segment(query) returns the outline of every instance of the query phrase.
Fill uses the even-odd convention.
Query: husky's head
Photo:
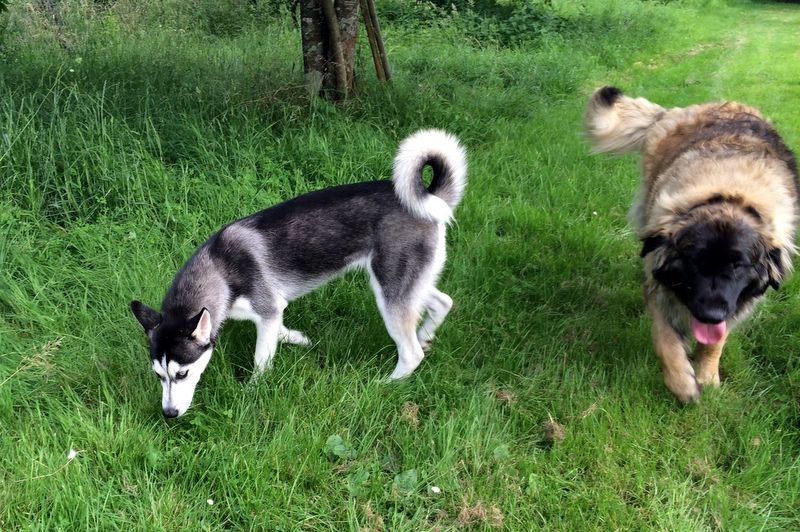
[[[205,308],[189,319],[162,314],[138,301],[131,301],[131,311],[145,330],[150,342],[150,354],[152,361],[152,368],[161,381],[162,389],[162,410],[165,417],[177,417],[183,415],[191,404],[196,386],[211,357],[214,345],[211,335],[212,329],[210,312]]]

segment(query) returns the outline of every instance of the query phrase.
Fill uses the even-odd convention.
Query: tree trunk
[[[341,44],[345,65],[346,83],[348,95],[355,89],[355,68],[356,46],[359,27],[359,0],[336,0],[335,7],[337,18],[339,23],[341,39]]]
[[[311,95],[325,96],[334,99],[346,98],[355,89],[355,76],[354,69],[356,45],[359,23],[359,0],[300,0],[302,46],[304,62],[305,84]]]
[[[319,95],[326,74],[325,53],[325,43],[324,22],[321,3],[317,0],[302,0],[300,4],[301,30],[302,44],[304,65],[305,85],[310,94],[314,96]]]

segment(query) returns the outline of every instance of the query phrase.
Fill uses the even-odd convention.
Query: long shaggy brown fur
[[[719,385],[718,363],[728,331],[750,313],[769,285],[776,288],[791,269],[798,212],[798,178],[796,160],[776,131],[756,109],[736,102],[718,102],[668,109],[642,98],[630,98],[614,87],[602,87],[590,97],[585,117],[585,130],[596,152],[623,153],[636,150],[641,151],[643,179],[638,197],[631,210],[631,219],[643,244],[645,297],[654,320],[653,335],[656,351],[662,360],[666,385],[683,402],[699,399],[699,384]],[[692,332],[699,342],[691,365],[686,353]]]

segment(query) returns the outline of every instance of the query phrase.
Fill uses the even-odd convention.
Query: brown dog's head
[[[783,274],[781,249],[769,246],[759,229],[759,218],[755,211],[744,211],[738,215],[731,215],[731,210],[710,204],[690,213],[674,227],[674,232],[660,231],[643,239],[642,258],[653,252],[652,274],[655,281],[672,292],[694,317],[692,326],[696,339],[702,343],[717,343],[725,336],[728,321],[736,316],[746,304],[764,294],[768,287],[778,288]]]

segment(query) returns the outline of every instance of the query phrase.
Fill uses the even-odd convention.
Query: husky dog
[[[303,333],[285,328],[281,320],[287,304],[353,268],[366,268],[386,329],[398,347],[398,362],[389,380],[408,377],[422,361],[426,349],[452,306],[452,299],[435,287],[445,261],[445,229],[465,191],[467,166],[465,151],[454,136],[438,130],[422,130],[402,141],[393,164],[393,181],[375,181],[333,187],[305,194],[227,225],[202,244],[175,276],[159,312],[138,301],[131,302],[131,310],[149,337],[152,368],[162,382],[162,409],[165,417],[182,416],[190,406],[197,383],[210,360],[220,327],[227,318],[252,321],[256,324],[255,375],[269,368],[279,341],[304,345],[310,342]],[[422,170],[429,165],[434,173],[427,190],[422,181]],[[416,326],[424,313],[428,314],[418,331]]]
[[[777,288],[791,269],[798,213],[798,172],[795,158],[774,128],[752,107],[730,101],[667,109],[645,99],[628,97],[615,87],[604,87],[591,95],[586,114],[586,130],[597,152],[641,151],[643,175],[640,194],[630,214],[643,244],[645,298],[653,321],[653,338],[667,387],[683,402],[699,400],[701,385],[720,386],[719,361],[729,331],[748,316],[769,287]],[[693,366],[687,357],[687,348],[692,335],[697,341]]]

